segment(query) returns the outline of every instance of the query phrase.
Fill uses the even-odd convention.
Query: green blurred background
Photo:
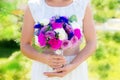
[[[94,17],[95,22],[95,26],[97,30],[97,34],[98,44],[97,49],[94,55],[90,57],[87,61],[88,61],[89,76],[89,80],[120,80],[120,61],[120,48],[119,50],[120,44],[120,0],[91,0]],[[30,74],[31,64],[31,60],[22,55],[19,48],[20,43],[21,27],[22,26],[24,10],[27,3],[27,0],[0,0],[0,80],[30,80]]]

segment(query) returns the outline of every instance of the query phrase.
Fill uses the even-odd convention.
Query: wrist
[[[44,54],[40,53],[37,53],[36,58],[36,60],[40,62],[44,62],[44,58],[43,60],[44,57]]]
[[[39,62],[41,62],[45,64],[49,64],[48,60],[49,54],[40,53],[39,56]]]
[[[75,69],[78,65],[77,63],[70,63],[70,65],[73,66],[71,67]]]

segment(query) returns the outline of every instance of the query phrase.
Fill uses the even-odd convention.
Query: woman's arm
[[[29,58],[43,63],[47,64],[52,67],[54,68],[59,67],[61,67],[61,65],[65,64],[65,58],[63,56],[44,54],[39,53],[39,52],[32,47],[32,40],[34,33],[34,21],[30,12],[29,8],[27,6],[27,10],[26,8],[24,18],[22,30],[21,41],[20,47],[23,54]]]
[[[29,8],[27,7],[25,11],[23,25],[22,29],[21,42],[20,47],[23,54],[28,57],[34,60],[41,61],[40,59],[42,58],[39,58],[43,56],[37,52],[32,46],[32,40],[34,32],[34,21],[30,12]]]

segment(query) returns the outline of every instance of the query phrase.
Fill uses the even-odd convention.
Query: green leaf
[[[73,15],[69,18],[70,22],[75,22],[73,21],[77,22],[77,18],[76,15]]]

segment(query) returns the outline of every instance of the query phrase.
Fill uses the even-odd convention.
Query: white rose
[[[43,19],[39,21],[41,22],[40,23],[44,25],[48,25],[49,23],[49,19]]]
[[[57,28],[59,29],[55,29],[55,33],[56,32],[60,34],[58,35],[60,40],[64,40],[67,39],[67,35],[64,29],[62,28]]]

